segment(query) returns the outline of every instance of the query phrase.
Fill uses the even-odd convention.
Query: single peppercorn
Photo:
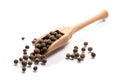
[[[88,44],[89,43],[85,41],[84,44],[84,46],[87,46]]]
[[[41,60],[43,60],[45,58],[47,58],[43,55],[40,56]]]
[[[44,47],[42,49],[44,53],[47,49],[47,47]]]
[[[25,72],[26,71],[26,67],[22,67],[22,71]]]
[[[35,64],[39,64],[40,60],[41,59],[37,58],[35,60]]]
[[[38,42],[39,43],[43,43],[44,42],[41,38]]]
[[[91,56],[93,59],[96,55],[94,52],[91,52]]]
[[[29,57],[26,53],[24,56],[23,54],[23,59],[26,60],[28,60]]]
[[[80,58],[85,58],[85,54],[83,52],[81,55],[80,53]]]
[[[74,57],[78,58],[79,57],[79,53],[78,52],[73,54],[76,56]]]
[[[28,61],[28,65],[31,66],[32,65],[32,61]]]
[[[85,52],[83,51],[87,50],[83,47],[81,49],[81,51]]]
[[[74,46],[74,49],[78,49],[78,46]]]
[[[23,48],[23,52],[26,52],[28,50],[24,49]]]
[[[36,66],[34,66],[33,69],[35,71],[39,68]]]
[[[82,58],[79,57],[79,58],[76,59],[80,62],[81,60],[82,62]]]
[[[94,49],[92,47],[88,47],[88,51],[92,51]]]
[[[23,60],[21,64],[23,64],[21,65],[25,67],[27,65],[27,61]]]
[[[25,48],[28,49],[29,49],[29,45],[26,45]]]
[[[71,53],[67,53],[66,56],[67,59],[69,59],[71,55],[69,54]]]
[[[16,60],[15,58],[14,63],[17,64],[18,62],[17,58]]]
[[[24,37],[20,38],[23,40],[26,38]]]
[[[37,48],[35,48],[34,51],[34,53],[40,53],[40,50]]]
[[[23,61],[23,57],[22,59],[20,56],[19,61]]]
[[[34,60],[35,58],[35,56],[31,54],[29,57],[29,59]]]
[[[71,59],[74,59],[75,57],[75,55],[73,54],[71,54]]]
[[[45,42],[41,43],[41,47],[45,47],[47,45],[44,43]]]
[[[41,48],[41,44],[39,43],[38,42],[35,46],[35,47],[40,49]]]
[[[43,58],[42,61],[43,64],[46,64],[47,62],[46,58]]]
[[[74,48],[73,51],[74,53],[79,51],[77,50],[79,49]]]

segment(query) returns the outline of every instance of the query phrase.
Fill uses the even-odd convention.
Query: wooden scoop
[[[88,25],[98,20],[107,18],[108,16],[108,12],[106,10],[102,10],[100,13],[85,21],[72,27],[61,27],[54,30],[52,31],[58,30],[63,33],[65,34],[57,40],[49,46],[49,47],[45,53],[46,56],[51,52],[65,45],[72,36],[74,33]],[[36,41],[38,41],[43,37],[41,37]]]

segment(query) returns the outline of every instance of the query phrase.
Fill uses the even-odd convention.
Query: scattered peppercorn
[[[28,50],[24,49],[23,48],[23,52],[26,52]]]
[[[27,61],[23,60],[22,62],[22,66],[26,67],[25,66],[27,65]]]
[[[29,49],[29,45],[26,45],[25,48],[28,49]]]
[[[23,57],[22,59],[20,56],[19,61],[23,61]]]
[[[74,59],[75,57],[75,55],[73,54],[71,54],[71,59]]]
[[[71,55],[69,54],[71,53],[67,53],[66,56],[67,59],[69,59]]]
[[[28,65],[31,66],[32,65],[32,61],[28,61]]]
[[[77,50],[79,49],[74,48],[73,51],[74,53],[79,51]]]
[[[46,64],[47,62],[46,58],[43,58],[42,61],[43,64]]]
[[[76,56],[74,57],[78,58],[79,57],[79,53],[78,52],[73,54]]]
[[[96,55],[94,52],[91,52],[91,56],[93,59]]]
[[[28,60],[29,57],[26,53],[24,56],[23,54],[23,59],[26,60]]]
[[[87,46],[88,44],[89,43],[85,41],[84,44],[84,46]]]
[[[74,49],[78,49],[78,46],[74,46]]]
[[[26,67],[22,67],[22,71],[25,72],[26,71]]]
[[[36,66],[34,66],[33,69],[35,71],[39,68]]]
[[[81,51],[85,52],[83,51],[87,50],[83,47],[81,49]]]
[[[17,64],[18,62],[17,58],[16,60],[15,58],[14,63]]]
[[[88,51],[92,51],[94,49],[92,47],[88,47]]]
[[[24,37],[20,38],[23,40],[26,38]]]
[[[83,60],[79,57],[79,58],[76,59],[79,61],[79,62]]]
[[[83,52],[81,55],[80,53],[80,58],[85,58],[85,54]]]

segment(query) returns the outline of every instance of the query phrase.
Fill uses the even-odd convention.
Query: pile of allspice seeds
[[[71,59],[72,60],[77,59],[78,62],[84,61],[85,56],[85,54],[86,56],[85,51],[88,50],[88,52],[91,56],[93,60],[96,56],[96,53],[92,52],[93,50],[93,48],[91,47],[86,47],[88,46],[88,42],[85,41],[83,44],[84,44],[84,47],[81,48],[81,53],[78,52],[78,46],[74,46],[73,53],[72,54],[68,53],[66,55],[66,59]]]
[[[41,65],[45,65],[47,62],[46,56],[44,55],[47,50],[52,43],[53,43],[58,39],[64,35],[63,33],[62,33],[58,30],[54,31],[52,31],[47,34],[45,35],[47,36],[45,36],[39,40],[38,38],[38,41],[35,37],[32,41],[33,46],[34,44],[34,48],[33,52],[29,53],[27,52],[30,47],[29,45],[26,45],[23,50],[23,56],[18,59],[14,59],[14,61],[13,61],[16,66],[19,62],[22,66],[22,72],[25,72],[28,67],[30,68],[32,65],[33,64],[34,64],[33,69],[33,71],[36,71],[38,68],[38,64],[41,63]],[[20,38],[23,40],[26,38],[24,37]]]

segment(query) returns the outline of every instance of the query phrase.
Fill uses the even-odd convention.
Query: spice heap
[[[62,36],[65,35],[59,31],[59,30],[55,30],[57,31],[51,32],[38,41],[36,45],[35,43],[35,50],[34,51],[42,55],[44,55],[44,54],[52,43],[54,42]],[[33,42],[34,42],[34,41],[33,40]]]
[[[16,59],[13,61],[16,66],[19,62],[22,66],[22,71],[25,72],[27,67],[31,68],[30,67],[33,65],[31,64],[36,64],[33,66],[33,70],[35,71],[39,68],[37,67],[40,62],[42,64],[40,65],[45,65],[47,62],[46,56],[44,56],[44,54],[52,43],[54,43],[54,41],[55,41],[60,38],[60,37],[64,35],[64,34],[57,30],[49,33],[37,42],[36,43],[37,39],[35,37],[32,41],[32,44],[34,44],[34,48],[35,47],[33,51],[34,52],[32,52],[28,54],[28,52],[27,52],[30,47],[29,45],[26,45],[23,50],[23,56],[18,59]],[[20,39],[24,40],[26,38],[23,37]]]
[[[90,53],[92,58],[95,58],[96,54],[93,52],[92,53],[93,48],[91,47],[86,47],[88,46],[88,42],[84,42],[83,45],[84,43],[84,47],[81,48],[81,53],[78,52],[78,46],[74,46],[73,53],[72,54],[68,53],[66,55],[66,59],[72,59],[70,60],[77,59],[78,62],[80,62],[84,60],[85,56],[85,52],[87,49],[89,54]]]

